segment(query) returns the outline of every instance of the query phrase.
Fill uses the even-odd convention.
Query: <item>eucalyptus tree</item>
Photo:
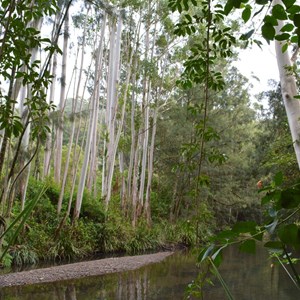
[[[61,22],[56,32],[54,41],[42,37],[39,30],[33,27],[34,22],[40,20],[43,16],[50,15],[56,12],[57,8],[55,1],[46,2],[42,1],[24,1],[16,3],[14,2],[3,2],[1,5],[1,34],[2,36],[0,49],[1,65],[1,76],[3,81],[7,83],[7,90],[1,92],[1,128],[4,129],[4,134],[0,152],[0,168],[2,172],[5,162],[5,166],[9,171],[2,178],[3,188],[1,194],[1,201],[11,196],[12,188],[19,176],[31,162],[38,150],[40,143],[43,140],[48,129],[47,124],[47,111],[52,108],[52,104],[47,104],[46,99],[46,91],[49,85],[51,78],[49,71],[49,62],[53,54],[57,49],[57,41],[61,27],[72,0],[68,2],[63,11]],[[20,152],[21,143],[24,135],[29,124],[31,125],[30,138],[36,142],[35,149],[28,161],[21,169],[18,175],[14,176],[18,156]],[[25,98],[25,104],[28,111],[26,125],[22,124],[16,110],[17,97],[18,93],[13,93],[15,84],[21,77],[23,86],[30,86],[30,97]],[[45,59],[42,63],[37,59],[32,62],[32,50],[38,48],[45,51]],[[12,154],[12,159],[9,159],[9,153],[8,148],[14,140],[14,137],[18,138],[15,150]],[[6,195],[9,190],[10,195]],[[9,205],[11,207],[12,199]]]
[[[75,207],[73,216],[74,220],[78,219],[80,212],[82,203],[83,193],[85,186],[86,179],[87,173],[90,157],[91,152],[92,139],[95,138],[95,132],[97,132],[98,114],[100,86],[102,69],[103,49],[104,45],[104,41],[106,22],[106,16],[105,13],[101,25],[101,29],[100,36],[96,38],[96,42],[99,38],[97,49],[96,47],[95,62],[95,68],[94,87],[91,99],[90,112],[90,116],[84,155],[84,159],[81,170],[80,177],[77,194]]]
[[[19,183],[20,187],[20,193],[22,211],[24,209],[26,196],[26,192],[28,184],[30,173],[30,169],[31,163],[28,164],[29,145],[30,129],[30,124],[26,124],[29,120],[27,119],[28,111],[27,104],[26,106],[25,94],[27,99],[32,99],[32,84],[28,84],[27,87],[22,87],[22,94],[20,98],[20,115],[24,126],[27,127],[25,131],[21,142],[22,146],[23,157],[21,157],[20,168],[21,170],[26,164],[27,166],[26,170],[24,170],[23,174]],[[31,64],[36,66],[36,71],[39,71],[40,67],[41,66],[37,65],[38,47],[35,47],[31,52],[30,57],[31,55]],[[37,20],[31,25],[38,31],[42,30],[41,29],[43,19],[41,18]]]
[[[64,110],[66,98],[66,88],[67,84],[66,80],[67,72],[67,61],[68,53],[69,31],[69,13],[67,13],[64,24],[63,37],[62,58],[61,79],[60,77],[61,84],[59,101],[58,108],[58,122],[56,127],[55,142],[54,168],[54,180],[60,184],[61,178],[61,164],[62,156],[63,134],[63,122]]]
[[[292,138],[292,141],[296,156],[299,169],[300,167],[300,150],[299,146],[300,126],[299,115],[300,117],[300,105],[297,99],[298,95],[298,90],[295,75],[293,72],[293,66],[297,57],[300,37],[300,13],[299,15],[300,7],[296,1],[286,1],[274,0],[269,14],[263,18],[262,35],[268,42],[274,40],[275,44],[277,63],[280,76],[281,88],[282,96],[287,115]],[[252,10],[250,6],[247,4],[243,12],[243,18],[245,22],[250,19]],[[239,8],[241,5],[233,5],[229,0],[225,7],[225,11],[228,15],[233,7]],[[288,50],[290,44],[296,44],[296,50],[291,59]],[[256,4],[260,5],[269,6],[269,1],[256,1]],[[247,35],[242,35],[243,39],[249,39],[254,32],[253,28]],[[253,17],[264,9],[262,7]]]
[[[50,118],[49,121],[49,125],[50,131],[46,133],[46,138],[44,148],[43,170],[43,174],[42,178],[48,177],[50,173],[51,160],[52,148],[52,123]],[[53,55],[51,60],[49,66],[51,69],[52,79],[49,90],[49,97],[48,102],[50,103],[54,103],[56,87],[57,79],[57,66],[58,62],[57,53],[56,51]],[[54,19],[54,22],[51,37],[52,41],[54,41],[56,32],[59,25],[59,15],[57,12]],[[50,112],[49,115],[50,117]]]
[[[292,142],[294,147],[299,169],[300,169],[300,104],[297,98],[299,91],[298,87],[297,87],[295,75],[292,70],[295,63],[296,54],[292,60],[287,50],[287,43],[280,41],[284,38],[288,38],[291,36],[286,31],[286,27],[291,27],[291,23],[284,24],[284,20],[292,20],[295,25],[300,29],[300,15],[293,13],[285,13],[283,8],[289,9],[291,5],[289,2],[285,2],[285,7],[280,0],[273,0],[272,16],[277,18],[277,23],[275,27],[276,36],[275,39],[275,43],[276,55],[279,73],[280,74],[281,90],[283,100],[288,120],[292,138]],[[298,33],[298,44],[299,46],[300,33]],[[296,52],[298,52],[297,48]]]
[[[73,147],[75,133],[76,125],[76,115],[78,111],[78,105],[80,101],[80,90],[83,79],[82,81],[84,67],[84,63],[86,43],[86,37],[88,18],[89,18],[90,6],[85,13],[82,37],[81,45],[78,45],[78,54],[76,57],[76,66],[77,64],[77,60],[79,53],[79,48],[80,46],[81,55],[80,59],[79,72],[77,76],[74,81],[74,93],[72,101],[71,118],[71,134],[69,139],[68,150],[66,158],[61,186],[57,207],[58,215],[61,211],[62,207],[62,203],[66,186],[70,165],[71,154]],[[85,91],[85,84],[83,88],[83,94]],[[79,114],[81,111],[81,104],[79,108]],[[73,67],[76,68],[77,66]],[[81,103],[82,104],[82,100]]]
[[[121,40],[122,28],[122,11],[120,11],[117,16],[112,16],[111,21],[110,44],[110,48],[108,69],[107,90],[107,96],[106,111],[105,120],[108,140],[106,142],[107,156],[105,164],[105,171],[104,184],[103,196],[105,199],[105,206],[107,210],[109,202],[110,202],[112,181],[115,167],[115,156],[116,150],[118,146],[118,142],[116,142],[116,131],[115,129],[117,117],[117,110],[119,105],[118,101],[119,97],[117,86],[119,81],[120,73]]]

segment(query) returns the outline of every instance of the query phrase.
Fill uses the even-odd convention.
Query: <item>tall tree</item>
[[[103,43],[104,39],[106,22],[105,23],[106,17],[102,24],[102,29],[100,34],[98,46],[96,50],[95,61],[95,72],[94,87],[91,99],[90,114],[89,124],[88,129],[87,136],[84,153],[84,159],[81,170],[80,177],[77,194],[76,201],[73,218],[75,220],[79,218],[82,202],[86,179],[90,157],[90,152],[92,143],[92,139],[95,134],[95,127],[97,127],[97,123],[98,118],[96,114],[98,113],[100,85],[101,71],[100,67],[101,67],[102,56],[101,56],[103,52],[102,48],[104,47]]]
[[[63,122],[64,110],[66,98],[66,89],[67,81],[66,83],[67,69],[68,46],[69,36],[69,13],[67,13],[64,25],[63,41],[62,58],[61,82],[60,97],[58,109],[59,113],[58,119],[58,123],[56,129],[55,153],[54,162],[54,178],[56,182],[60,183],[61,179],[61,172],[62,156],[63,134]]]
[[[292,71],[293,65],[296,62],[291,60],[288,51],[284,51],[283,48],[284,43],[277,40],[275,40],[275,45],[278,68],[280,76],[281,90],[282,96],[284,103],[291,133],[294,148],[298,164],[300,170],[300,104],[299,100],[294,97],[298,95],[298,90],[295,76]],[[276,27],[276,34],[280,35],[283,30],[284,25],[283,21],[279,19]],[[273,0],[273,9],[277,7],[282,4],[281,0]]]

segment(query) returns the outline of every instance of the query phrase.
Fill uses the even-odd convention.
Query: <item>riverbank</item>
[[[161,262],[163,260],[167,257],[173,254],[173,252],[159,252],[159,253],[135,256],[115,257],[83,262],[69,264],[47,268],[19,272],[0,275],[0,287],[4,287],[36,284],[75,279],[86,277],[97,276],[107,274],[133,270],[149,264]]]

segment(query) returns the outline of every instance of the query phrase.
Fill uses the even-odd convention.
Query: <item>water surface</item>
[[[165,300],[184,299],[186,286],[199,275],[199,270],[195,265],[196,257],[188,253],[176,253],[160,263],[147,266],[133,271],[71,281],[60,282],[53,284],[44,284],[25,287],[7,288],[0,290],[0,299],[7,300],[92,300],[97,299],[138,300]],[[222,275],[236,300],[291,300],[300,299],[300,292],[293,285],[287,275],[280,266],[271,267],[272,263],[264,249],[258,249],[256,255],[251,255],[240,253],[232,248],[227,250],[225,254],[226,258],[220,269]],[[214,300],[221,300],[226,299],[225,293],[217,280],[214,280],[214,286],[209,286],[205,288],[203,299]]]

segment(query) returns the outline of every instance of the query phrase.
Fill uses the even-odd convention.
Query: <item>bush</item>
[[[11,257],[11,262],[12,264],[17,266],[30,265],[34,265],[39,261],[37,253],[31,249],[26,245],[17,245],[13,247],[12,248],[9,252],[9,253]]]
[[[68,224],[65,225],[60,232],[58,239],[53,242],[48,252],[48,257],[57,260],[70,260],[82,258],[92,254],[95,248],[95,229],[92,223],[87,223],[80,220],[75,226]]]

